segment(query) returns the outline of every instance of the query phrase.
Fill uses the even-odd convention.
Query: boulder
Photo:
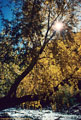
[[[81,104],[80,103],[73,106],[69,109],[67,113],[72,114],[81,115]]]

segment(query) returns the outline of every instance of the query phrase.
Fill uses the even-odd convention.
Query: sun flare
[[[53,26],[52,25],[52,30],[54,30],[58,32],[62,31],[64,28],[64,24],[62,22],[58,21],[57,20]]]

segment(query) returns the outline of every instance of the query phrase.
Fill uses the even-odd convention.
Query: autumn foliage
[[[81,33],[80,31],[75,33],[74,30],[77,26],[79,20],[77,18],[77,6],[79,6],[79,2],[71,0],[60,0],[46,0],[25,0],[20,2],[15,0],[16,1],[12,1],[20,9],[16,8],[13,10],[14,16],[14,17],[11,21],[4,19],[2,14],[0,14],[3,22],[3,28],[1,32],[0,33],[0,104],[0,108],[1,110],[9,107],[13,107],[17,105],[21,105],[21,107],[26,108],[33,108],[35,109],[49,106],[50,107],[54,110],[59,110],[64,108],[64,109],[68,108],[81,100]],[[58,32],[52,29],[53,24],[54,26],[55,21],[60,21],[64,23],[65,27],[62,31]]]

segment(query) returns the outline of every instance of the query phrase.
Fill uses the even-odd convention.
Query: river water
[[[71,115],[55,112],[54,112],[51,110],[43,110],[45,109],[41,110],[29,110],[18,108],[9,108],[11,109],[7,109],[0,112],[0,115],[2,113],[6,113],[12,118],[14,119],[12,120],[23,120],[21,119],[26,120],[81,120],[81,115]]]

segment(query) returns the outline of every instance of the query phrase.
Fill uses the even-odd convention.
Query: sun
[[[52,30],[54,30],[58,32],[62,31],[64,28],[64,24],[60,21],[56,21],[52,27]]]

